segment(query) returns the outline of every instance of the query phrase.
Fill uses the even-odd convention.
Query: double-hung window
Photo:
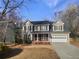
[[[41,31],[46,31],[46,26],[41,26]]]
[[[56,31],[63,31],[63,26],[54,26],[53,30]]]

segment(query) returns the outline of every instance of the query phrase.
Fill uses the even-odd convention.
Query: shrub
[[[32,40],[28,38],[29,39],[25,39],[25,43],[27,44],[31,44],[32,42]]]
[[[70,37],[77,41],[79,41],[79,34],[74,32],[71,32],[70,35]]]
[[[15,43],[22,44],[22,39],[15,39]]]
[[[70,35],[71,38],[74,38],[79,37],[79,35],[77,33],[71,32]]]
[[[71,32],[70,35],[71,38],[75,38],[76,34],[75,36],[75,33]]]
[[[9,49],[8,46],[4,45],[1,43],[0,44],[0,51],[4,51]]]

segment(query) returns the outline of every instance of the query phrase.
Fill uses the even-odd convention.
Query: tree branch
[[[25,0],[22,0],[17,6],[13,7],[8,11],[7,10],[6,14],[17,8],[21,6],[24,1]]]
[[[6,1],[5,6],[2,12],[2,16],[5,16],[7,9],[7,8],[9,4],[9,0],[7,0],[7,3]]]

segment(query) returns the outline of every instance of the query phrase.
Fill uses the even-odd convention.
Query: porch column
[[[37,35],[37,42],[38,40],[38,33]]]

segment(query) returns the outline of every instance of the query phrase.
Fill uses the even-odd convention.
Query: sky
[[[53,20],[55,16],[55,13],[61,11],[65,10],[70,4],[79,4],[79,0],[30,0],[28,3],[28,1],[23,4],[26,6],[22,6],[24,7],[19,10],[19,16],[20,14],[23,20],[29,19],[34,21],[38,20],[36,21],[40,20],[43,20],[48,19],[49,20]]]

